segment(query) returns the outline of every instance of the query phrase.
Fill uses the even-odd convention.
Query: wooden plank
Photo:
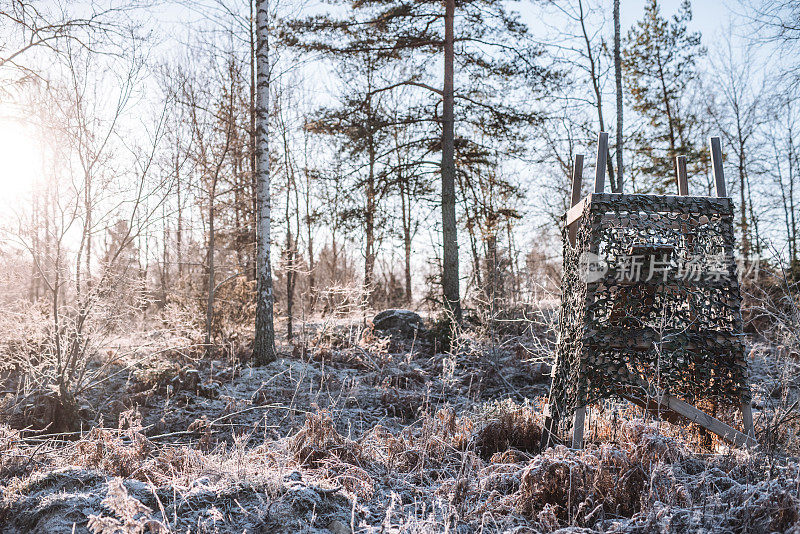
[[[696,423],[710,431],[716,434],[723,439],[733,443],[737,446],[757,447],[758,443],[754,438],[743,433],[737,430],[681,400],[671,395],[663,394],[659,400],[673,411]]]
[[[540,452],[550,447],[563,443],[557,435],[558,418],[552,407],[552,399],[548,399],[548,403],[544,406],[544,421],[540,443]]]
[[[592,195],[590,194],[585,197],[581,200],[575,205],[567,212],[567,222],[566,220],[568,226],[580,219],[582,217],[585,207],[587,203],[591,202]]]
[[[752,412],[752,404],[748,401],[744,401],[741,406],[741,410],[743,418],[743,426],[745,433],[749,436],[754,437],[755,435]]]
[[[598,136],[597,156],[596,165],[595,182],[594,193],[603,193],[604,191],[605,178],[608,153],[608,132],[600,132]]]
[[[652,397],[644,395],[640,388],[634,388],[630,386],[619,387],[617,391],[620,397],[642,408],[655,417],[673,424],[680,424],[683,420],[682,416],[668,409],[667,407],[660,404]]]
[[[572,445],[572,449],[581,449],[583,444],[584,428],[585,424],[586,406],[579,406],[575,411],[573,426]]]
[[[575,160],[573,168],[572,181],[571,203],[570,207],[575,206],[581,200],[582,177],[584,157],[581,153],[575,156]]]
[[[580,201],[582,185],[582,177],[584,156],[580,154],[575,157],[573,169],[571,198],[570,209],[578,204]],[[577,233],[577,223],[571,222],[573,223],[568,223],[568,239],[571,246],[575,246]]]
[[[644,408],[654,415],[661,415],[663,419],[675,423],[678,416],[695,423],[712,432],[726,441],[740,447],[757,447],[758,443],[752,435],[748,435],[737,430],[672,395],[652,390],[643,384],[637,387],[641,392],[634,393],[632,388],[619,390],[620,396]],[[647,394],[648,390],[651,394]]]
[[[676,173],[678,193],[679,196],[688,196],[688,182],[686,160],[686,156],[677,156],[676,161]]]
[[[721,147],[721,142],[719,137],[713,136],[715,137],[710,137],[710,147],[712,158],[712,170],[714,178],[716,197],[728,197],[726,187],[723,168],[723,163]]]

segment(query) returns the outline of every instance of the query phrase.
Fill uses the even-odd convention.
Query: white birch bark
[[[256,123],[257,243],[257,304],[253,360],[256,365],[264,365],[276,359],[273,315],[274,297],[270,260],[270,228],[271,220],[269,146],[269,109],[270,87],[269,42],[269,23],[268,0],[256,0],[256,104],[255,109]]]

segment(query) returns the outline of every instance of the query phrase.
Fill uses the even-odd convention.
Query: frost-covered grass
[[[78,434],[51,436],[0,427],[0,531],[5,532],[297,532],[549,532],[564,528],[625,532],[782,532],[800,529],[800,466],[796,454],[796,419],[790,415],[797,389],[777,351],[761,345],[751,354],[758,430],[764,446],[754,451],[733,450],[703,437],[696,429],[652,421],[631,407],[608,405],[589,411],[586,449],[578,451],[559,446],[540,453],[541,409],[548,388],[547,363],[530,359],[532,343],[523,337],[491,341],[474,334],[458,342],[456,355],[435,353],[423,343],[392,343],[367,335],[347,341],[327,339],[310,342],[267,367],[255,370],[236,362],[181,358],[180,354],[144,360],[108,382],[108,387],[87,401],[100,418],[86,421]]]

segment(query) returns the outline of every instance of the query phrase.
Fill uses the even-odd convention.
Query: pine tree
[[[637,159],[633,170],[651,178],[652,188],[659,194],[674,189],[674,168],[676,155],[685,155],[691,163],[698,164],[703,158],[699,144],[692,137],[692,129],[697,121],[687,94],[690,86],[696,78],[696,59],[704,53],[699,32],[688,32],[687,25],[692,19],[691,7],[688,0],[684,0],[677,14],[669,21],[662,16],[657,0],[649,0],[645,8],[644,16],[628,34],[626,47],[623,53],[623,66],[633,109],[647,121],[647,127],[637,134],[635,141]]]
[[[623,157],[624,153],[623,120],[623,109],[624,107],[622,85],[621,35],[620,28],[620,0],[614,0],[613,7],[614,30],[613,47],[613,57],[615,77],[616,119],[616,161],[617,165],[616,182],[616,189],[618,193],[623,193],[624,177],[624,172]]]
[[[386,114],[381,101],[387,94],[373,91],[383,86],[382,74],[387,67],[387,60],[367,51],[354,51],[349,55],[338,58],[337,73],[342,84],[342,90],[337,97],[338,102],[334,105],[318,109],[306,124],[306,129],[314,133],[331,136],[336,142],[335,148],[347,156],[346,160],[353,169],[349,176],[353,179],[337,185],[354,197],[363,200],[346,207],[348,227],[360,227],[363,240],[364,267],[363,284],[365,294],[371,301],[375,287],[375,265],[378,251],[379,235],[382,224],[382,204],[389,190],[388,183],[391,177],[388,170],[394,148],[388,145],[390,129],[396,121]]]
[[[531,110],[531,96],[544,89],[555,75],[537,62],[543,50],[528,38],[527,29],[513,12],[508,12],[502,3],[490,0],[424,0],[413,2],[398,0],[360,0],[354,3],[344,0],[334,0],[334,4],[352,7],[346,19],[325,15],[289,22],[284,35],[288,43],[306,49],[344,57],[365,51],[404,67],[396,79],[374,89],[374,93],[403,88],[415,88],[430,104],[414,108],[417,113],[407,120],[431,125],[430,134],[440,155],[443,258],[441,279],[445,307],[458,321],[461,317],[456,206],[456,175],[463,151],[474,151],[475,144],[492,143],[495,150],[505,143],[507,152],[518,150],[525,138],[521,128],[539,120],[539,115]],[[514,102],[514,89],[524,87],[527,98],[525,102]],[[444,67],[443,75],[436,71],[442,63]]]

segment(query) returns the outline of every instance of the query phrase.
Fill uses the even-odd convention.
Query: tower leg
[[[572,440],[572,449],[581,449],[583,445],[584,426],[585,422],[586,406],[581,406],[576,408],[574,416]]]
[[[558,442],[557,437],[558,419],[556,411],[550,402],[545,406],[544,417],[544,423],[541,436],[540,445],[540,451],[543,451],[552,446]]]
[[[741,405],[741,410],[743,418],[744,433],[749,436],[754,438],[755,436],[753,420],[752,411],[752,406],[750,401],[743,401]]]

